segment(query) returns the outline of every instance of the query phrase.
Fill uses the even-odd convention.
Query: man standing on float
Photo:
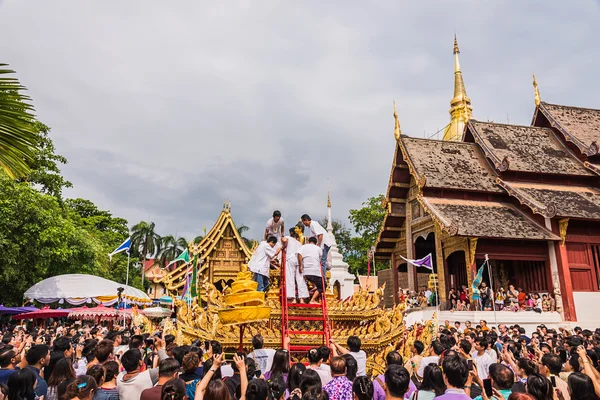
[[[267,240],[268,237],[273,236],[277,238],[279,242],[283,236],[284,226],[284,220],[281,216],[281,212],[279,210],[275,210],[271,218],[267,221],[264,236],[264,240]]]
[[[277,252],[275,246],[277,243],[277,238],[271,235],[266,241],[262,241],[253,253],[248,265],[249,270],[253,273],[253,280],[257,282],[258,284],[257,290],[265,293],[270,283],[269,279],[270,273],[270,267],[273,259]]]
[[[294,228],[289,228],[290,235],[283,238],[282,241],[282,246],[286,251],[286,295],[289,300],[291,300],[291,304],[296,304],[296,284],[298,289],[298,297],[301,303],[302,302],[309,297],[309,294],[307,286],[299,267],[298,258],[298,253],[302,245],[298,240],[299,237]]]
[[[326,274],[327,260],[328,253],[332,244],[331,239],[327,231],[316,221],[312,221],[309,215],[305,214],[301,216],[302,223],[310,230],[310,236],[317,238],[317,246],[322,249],[321,264],[322,274],[323,278]]]
[[[299,250],[297,255],[298,259],[299,270],[307,280],[313,284],[316,289],[310,301],[310,304],[319,304],[318,300],[320,294],[324,293],[323,281],[321,273],[322,273],[322,268],[320,264],[322,255],[322,249],[317,244],[317,237],[310,237],[308,240],[308,244],[303,245]]]

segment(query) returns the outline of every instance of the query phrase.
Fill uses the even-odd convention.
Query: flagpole
[[[439,295],[437,289],[437,281],[438,277],[436,272],[435,274],[435,269],[434,271],[432,267],[432,271],[434,274],[434,292],[436,304],[436,317],[438,320],[438,327],[439,325]],[[433,258],[432,260],[432,266],[433,264]]]
[[[124,330],[126,326],[126,318],[127,312],[126,314],[127,298],[128,285],[129,277],[130,257],[130,251],[127,251],[128,256],[127,263],[126,281],[125,296],[124,308],[123,319],[123,326]]]
[[[495,301],[495,297],[493,287],[493,276],[490,264],[489,263],[489,259],[488,254],[485,254],[485,261],[487,265],[490,282],[490,288],[492,296],[492,298],[490,299],[494,313],[495,324],[497,328],[497,318]]]

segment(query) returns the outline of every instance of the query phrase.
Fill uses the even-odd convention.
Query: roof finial
[[[541,100],[540,93],[538,87],[537,81],[534,72],[533,75],[533,79],[534,95],[534,99],[536,107],[539,107]]]
[[[328,183],[328,190],[327,203],[327,207],[330,208],[331,208],[330,191],[330,186]]]
[[[454,58],[454,95],[450,103],[451,105],[450,113],[451,117],[451,121],[445,130],[443,140],[450,141],[461,141],[465,125],[471,117],[472,109],[470,100],[466,92],[459,60],[459,49],[456,35],[455,33],[453,50]]]
[[[395,101],[393,102],[394,110],[393,114],[395,121],[394,135],[396,140],[399,140],[401,133],[400,125],[398,115],[397,113]]]

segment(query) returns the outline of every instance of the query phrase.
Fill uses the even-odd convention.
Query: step
[[[295,316],[289,315],[288,318],[288,320],[293,321],[324,321],[324,317],[322,316],[317,317],[309,316]]]
[[[317,347],[317,346],[296,345],[295,345],[290,345],[289,347],[289,351],[291,352],[304,351],[308,351]]]
[[[308,304],[298,303],[294,304],[288,303],[288,307],[291,308],[320,308],[318,309],[322,308],[322,304]]]
[[[326,333],[323,331],[308,331],[304,330],[296,331],[292,330],[287,332],[290,335],[323,335]]]

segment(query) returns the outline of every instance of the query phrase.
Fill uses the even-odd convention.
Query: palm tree
[[[206,236],[200,235],[198,236],[197,236],[193,239],[193,243],[195,244],[199,244],[204,238]]]
[[[33,160],[35,151],[38,146],[38,136],[34,125],[33,106],[29,104],[30,98],[22,93],[26,88],[15,78],[4,77],[8,74],[15,72],[6,68],[7,64],[0,64],[0,167],[12,178],[24,176],[30,171],[27,163]]]
[[[161,238],[161,247],[160,254],[158,259],[162,268],[169,261],[173,260],[177,257],[188,247],[186,239],[182,237],[177,238],[172,235],[168,235]]]
[[[132,227],[131,239],[133,248],[139,251],[140,259],[142,262],[142,282],[144,282],[145,264],[148,257],[154,257],[160,253],[161,245],[161,237],[155,231],[155,222],[149,222],[142,221]]]
[[[242,224],[238,226],[235,227],[240,235],[248,248],[252,248],[253,243],[253,239],[249,239],[243,236],[243,233],[249,231],[250,228],[244,224]]]

